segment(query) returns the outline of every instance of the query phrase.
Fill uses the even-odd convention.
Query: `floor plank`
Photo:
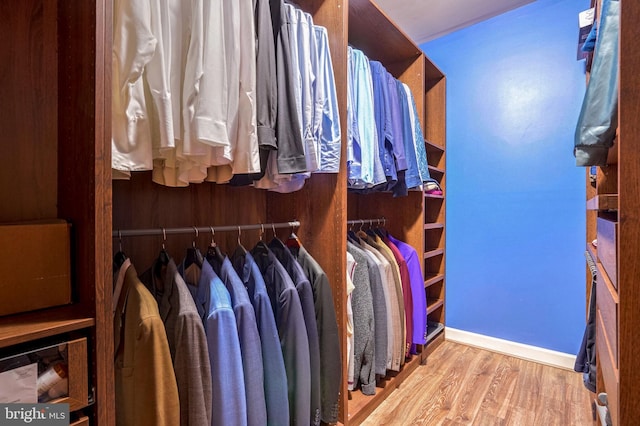
[[[591,413],[592,394],[584,388],[580,374],[456,343],[446,341],[429,356],[426,365],[421,366],[364,421],[365,426],[389,425],[462,426],[595,426]]]

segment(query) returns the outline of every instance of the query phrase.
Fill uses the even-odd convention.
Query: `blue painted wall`
[[[447,76],[447,325],[454,328],[573,354],[578,350],[584,329],[585,311],[585,169],[576,167],[573,155],[573,135],[585,88],[584,63],[576,61],[578,12],[589,7],[587,0],[539,0],[528,5],[420,46]]]

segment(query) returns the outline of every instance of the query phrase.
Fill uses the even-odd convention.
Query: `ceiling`
[[[534,1],[535,0],[374,0],[379,6],[404,32],[411,37],[416,44],[420,44],[481,21],[485,20]]]

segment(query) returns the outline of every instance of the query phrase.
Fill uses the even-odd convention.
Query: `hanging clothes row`
[[[201,253],[194,242],[180,263],[176,264],[163,245],[158,258],[142,275],[138,275],[130,259],[120,251],[114,256],[114,305],[116,392],[118,425],[271,425],[336,423],[338,414],[338,401],[342,372],[339,338],[331,288],[325,273],[292,232],[286,242],[276,237],[274,231],[274,237],[268,244],[261,239],[252,250],[245,250],[238,235],[238,246],[225,256],[213,239],[205,254]],[[117,235],[149,235],[150,229],[137,234],[133,231],[120,231]]]
[[[429,173],[424,139],[414,98],[409,87],[392,76],[379,61],[369,60],[363,52],[349,45],[348,50],[347,148],[348,188],[354,192],[364,193],[384,191],[391,191],[395,197],[407,195],[408,189],[417,188],[430,190],[440,189],[437,181],[431,178]]]
[[[300,189],[311,172],[338,173],[340,158],[340,132],[335,83],[326,29],[314,24],[310,15],[279,0],[253,2],[248,0],[212,4],[198,0],[173,6],[162,2],[152,2],[148,5],[116,0],[114,4],[114,28],[112,96],[112,166],[114,179],[128,179],[132,171],[153,170],[153,181],[166,186],[179,187],[206,181],[236,185],[249,185],[284,192]]]
[[[426,296],[418,254],[413,247],[395,238],[382,227],[369,227],[365,232],[361,226],[359,232],[349,231],[347,246],[347,288],[348,384],[348,390],[360,389],[364,395],[375,395],[376,381],[384,378],[389,370],[398,372],[409,357],[417,352],[417,345],[424,345],[426,341],[427,325]]]

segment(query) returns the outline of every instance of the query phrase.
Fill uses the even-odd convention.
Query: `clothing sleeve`
[[[362,160],[361,181],[362,187],[371,187],[378,184],[386,182],[386,178],[383,168],[379,161],[379,149],[376,129],[375,124],[373,102],[373,86],[371,73],[368,58],[360,51],[354,48],[355,78],[355,87],[354,100],[357,105],[357,123],[360,139]]]
[[[395,79],[391,74],[387,72],[387,92],[389,96],[389,102],[391,133],[386,135],[388,136],[392,142],[394,155],[398,172],[401,171],[407,170],[408,167],[403,140],[402,115],[402,106],[399,97]]]
[[[180,414],[178,390],[172,364],[168,345],[163,323],[159,317],[143,319],[139,326],[136,341],[138,348],[135,352],[136,356],[130,377],[124,380],[131,380],[133,394],[128,396],[135,401],[131,404],[134,408],[131,426],[174,426],[180,424]]]
[[[354,51],[352,47],[348,45],[347,52],[347,148],[346,146],[347,158],[348,184],[351,188],[360,179],[361,173],[361,162],[362,162],[356,111],[357,107],[355,100],[355,76]]]
[[[326,423],[336,423],[338,419],[338,403],[340,387],[342,380],[342,367],[339,336],[336,315],[331,288],[326,274],[323,272],[315,277],[313,287],[316,301],[315,305],[319,340],[320,340],[321,402],[321,420]]]
[[[301,132],[301,127],[296,108],[295,91],[292,79],[292,60],[290,46],[290,36],[289,27],[284,8],[284,4],[282,0],[271,1],[273,24],[275,28],[277,84],[278,95],[277,122],[276,127],[278,148],[277,153],[277,173],[284,174],[300,173],[306,171],[305,155]]]
[[[227,127],[227,121],[229,106],[229,97],[225,48],[224,17],[222,2],[203,1],[203,32],[202,55],[202,74],[198,83],[197,96],[194,107],[194,132],[197,140],[208,145],[224,147],[230,145],[229,133]]]
[[[404,87],[410,102],[410,113],[413,118],[412,125],[414,128],[414,137],[413,137],[416,150],[416,154],[420,177],[423,182],[436,181],[431,178],[428,166],[428,162],[425,144],[425,141],[414,97],[411,91],[407,85],[403,84]]]
[[[169,26],[169,10],[162,0],[151,0],[150,5],[151,29],[157,42],[155,52],[145,69],[145,75],[153,101],[156,122],[153,128],[159,134],[153,140],[153,158],[163,158],[165,150],[175,149],[175,144],[173,124],[173,112],[170,85],[170,76],[171,68],[170,64],[171,50],[171,30]]]
[[[239,341],[233,311],[229,308],[221,308],[211,313],[207,320],[207,339],[212,377],[212,420],[211,425],[247,425],[246,393],[244,384],[243,371]]]
[[[295,286],[291,285],[281,296],[285,301],[285,309],[281,309],[278,322],[285,326],[280,330],[282,350],[287,374],[289,404],[291,424],[305,425],[310,423],[311,399],[311,384],[310,361],[308,339],[301,305]]]
[[[278,334],[272,309],[268,298],[265,294],[264,297],[258,296],[254,303],[255,313],[259,326],[260,340],[262,348],[264,371],[265,395],[269,425],[289,425],[289,408],[287,384],[287,380],[283,357]]]
[[[114,7],[113,54],[112,73],[112,168],[123,171],[136,170],[151,170],[153,166],[150,127],[142,77],[145,67],[153,57],[157,42],[151,30],[150,20],[151,12],[149,2],[137,1],[115,0]]]
[[[269,0],[257,0],[256,7],[256,34],[258,39],[256,54],[256,94],[257,116],[257,134],[260,147],[267,150],[276,148],[276,132],[277,96],[276,63],[275,44],[269,4]]]
[[[250,426],[254,425],[259,426],[267,424],[267,415],[265,399],[264,372],[263,361],[260,338],[256,323],[256,319],[253,306],[243,304],[236,307],[235,312],[236,323],[238,328],[240,346],[242,354],[242,359],[247,405],[247,424]]]
[[[175,330],[175,337],[176,347],[174,365],[180,400],[180,424],[184,426],[196,426],[210,424],[212,415],[212,387],[208,348],[202,321],[194,309],[193,315],[179,316]]]
[[[339,173],[341,150],[341,138],[340,121],[335,81],[327,31],[325,27],[315,26],[316,41],[318,48],[318,69],[316,102],[320,105],[319,116],[316,122],[320,148],[319,172],[330,173]]]
[[[240,24],[238,41],[240,50],[239,77],[239,91],[236,141],[234,147],[232,168],[234,174],[256,173],[260,171],[260,163],[257,127],[256,92],[257,88],[256,79],[256,57],[255,22],[253,0],[239,0],[239,20]]]

